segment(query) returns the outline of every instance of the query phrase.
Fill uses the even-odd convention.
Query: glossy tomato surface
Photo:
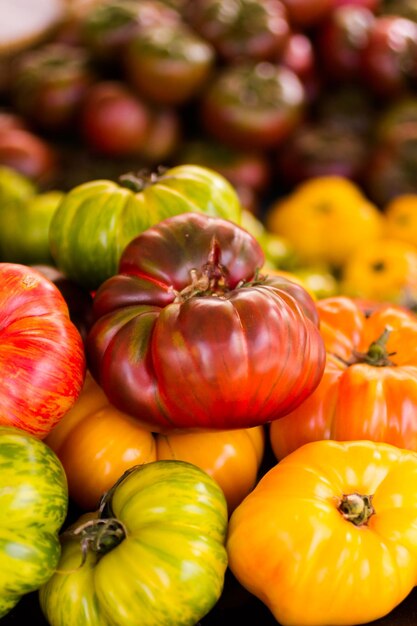
[[[251,493],[233,513],[229,525],[227,545],[230,569],[242,584],[265,603],[281,626],[350,626],[367,623],[387,615],[411,592],[417,581],[416,542],[417,501],[415,487],[417,472],[417,454],[387,444],[365,441],[338,442],[332,441],[318,441],[301,447],[269,470]]]
[[[58,571],[40,591],[40,600],[43,611],[51,626],[111,626],[137,626],[139,616],[141,626],[193,626],[212,608],[221,595],[227,563],[225,544],[227,525],[227,508],[223,493],[215,481],[205,472],[192,464],[179,461],[156,461],[136,467],[126,474],[103,501],[98,513],[89,515],[80,520],[62,536],[63,548]],[[88,544],[85,561],[82,557],[82,543],[86,539]]]
[[[361,439],[386,442],[399,447],[417,451],[417,362],[415,348],[417,336],[417,317],[403,308],[386,304],[369,308],[362,302],[342,296],[322,299],[317,304],[320,316],[320,329],[326,345],[327,355],[324,374],[316,390],[294,413],[271,425],[270,436],[276,457],[281,458],[304,443],[320,439],[350,440]]]
[[[194,213],[187,213],[164,220],[132,241],[123,253],[118,274],[101,285],[94,298],[95,321],[87,338],[87,353],[91,372],[115,406],[145,423],[154,431],[170,431],[183,428],[227,429],[252,427],[280,417],[302,402],[319,383],[324,363],[324,345],[318,329],[315,304],[304,288],[282,277],[259,275],[265,257],[257,241],[246,231],[229,221]]]
[[[66,477],[63,467],[54,452],[45,444],[38,439],[16,428],[0,426],[0,599],[0,618],[7,614],[23,595],[35,590],[45,583],[52,575],[60,557],[60,545],[58,534],[67,514],[68,498]]]
[[[82,339],[77,329],[70,319],[67,305],[58,288],[42,274],[33,268],[18,264],[0,263],[0,329],[1,337],[0,360],[0,391],[1,405],[0,424],[15,426],[43,438],[72,406],[80,393],[85,375],[85,355]]]

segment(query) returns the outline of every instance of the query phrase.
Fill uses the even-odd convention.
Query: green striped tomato
[[[237,193],[228,181],[220,174],[205,167],[184,164],[174,167],[163,172],[144,175],[121,177],[120,184],[109,180],[96,180],[79,185],[67,193],[55,212],[51,221],[49,232],[50,251],[56,265],[68,277],[93,290],[97,288],[104,280],[117,273],[120,256],[127,244],[138,234],[167,217],[191,211],[222,217],[240,223],[241,207]]]
[[[60,543],[58,533],[66,517],[68,502],[67,481],[62,465],[53,451],[39,439],[21,430],[3,425],[0,429],[0,618],[9,612],[18,602],[23,595],[37,589],[49,579],[57,565],[60,555]]]
[[[227,506],[223,492],[213,478],[192,463],[174,460],[161,460],[134,467],[124,475],[104,497],[98,513],[85,515],[62,535],[62,555],[58,570],[40,590],[40,603],[45,616],[51,626],[140,626],[193,626],[210,611],[222,593],[227,562],[225,539],[227,528]],[[83,560],[82,545],[86,551]]]

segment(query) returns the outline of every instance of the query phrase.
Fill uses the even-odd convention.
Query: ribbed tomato
[[[317,314],[314,302],[304,287],[278,276],[260,276],[259,271],[264,262],[264,255],[258,243],[249,233],[230,221],[195,213],[188,213],[166,219],[133,240],[125,249],[121,259],[119,273],[103,283],[96,293],[93,305],[95,320],[86,341],[90,370],[112,403],[121,410],[134,416],[154,431],[171,431],[175,429],[228,429],[253,427],[280,417],[304,401],[317,385],[323,372],[325,354],[323,341],[317,326]]]
[[[81,390],[85,374],[85,356],[82,338],[69,316],[68,306],[58,288],[39,271],[24,265],[0,262],[0,402],[1,406],[0,424],[17,427],[43,438],[75,402]]]
[[[67,476],[70,498],[84,510],[93,510],[97,505],[103,493],[109,489],[124,472],[134,465],[165,459],[188,461],[203,469],[218,482],[226,497],[229,513],[233,510],[254,486],[264,453],[265,434],[262,426],[246,429],[225,430],[210,432],[155,434],[146,429],[134,418],[119,411],[109,403],[104,393],[91,376],[87,375],[83,390],[74,406],[60,421],[45,440],[61,460]]]
[[[337,296],[318,301],[317,306],[320,318],[320,329],[326,345],[327,356],[324,374],[318,387],[303,404],[279,421],[271,424],[270,437],[275,456],[281,458],[306,442],[322,439],[350,440],[363,439],[386,442],[402,448],[417,450],[417,316],[404,308],[387,304],[371,305],[342,296]]]
[[[193,626],[216,604],[222,592],[227,562],[225,543],[227,524],[227,508],[223,493],[215,481],[204,471],[190,463],[167,460],[137,466],[124,476],[103,499],[98,512],[84,517],[62,535],[62,556],[56,572],[40,590],[40,603],[50,626],[163,626]]]

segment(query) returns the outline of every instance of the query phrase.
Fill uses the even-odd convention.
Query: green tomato
[[[124,249],[134,237],[167,217],[186,212],[201,212],[225,218],[240,223],[241,207],[237,193],[228,181],[218,173],[203,167],[191,165],[180,165],[160,173],[139,177],[128,175],[120,178],[120,184],[107,180],[91,181],[78,186],[71,190],[60,204],[51,221],[49,233],[50,250],[56,266],[68,277],[93,291],[105,280],[117,273],[119,260]]]
[[[225,543],[227,528],[227,506],[223,492],[214,479],[201,469],[191,463],[175,460],[161,460],[131,468],[103,498],[98,513],[85,515],[62,535],[62,555],[57,572],[40,590],[40,604],[46,618],[51,626],[187,626],[193,626],[212,609],[222,593],[227,562]]]
[[[17,603],[23,595],[38,589],[51,577],[57,565],[60,555],[60,543],[58,534],[67,514],[68,501],[67,482],[63,467],[54,453],[45,443],[29,434],[14,428],[0,426],[0,619]]]
[[[9,203],[0,210],[0,258],[5,262],[19,263],[28,265],[35,264],[48,264],[52,263],[49,244],[49,229],[51,220],[54,213],[64,196],[62,191],[50,191],[32,196],[18,204],[14,203]]]
[[[36,186],[30,179],[13,169],[6,166],[0,166],[0,212],[10,202],[19,202],[28,198],[36,194]]]

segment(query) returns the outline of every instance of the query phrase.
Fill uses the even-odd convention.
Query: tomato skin
[[[386,444],[367,441],[336,442],[320,441],[304,445],[281,461],[268,472],[232,515],[229,524],[227,546],[230,569],[245,588],[265,603],[282,626],[351,626],[370,622],[387,614],[411,592],[417,581],[416,541],[417,503],[415,488],[417,476],[417,454]],[[365,524],[357,526],[343,516],[338,508],[345,496],[355,494],[370,495],[374,512]]]
[[[192,626],[211,609],[221,595],[227,563],[225,544],[227,525],[227,509],[223,493],[214,480],[202,470],[191,464],[178,461],[156,461],[135,468],[116,485],[110,500],[109,508],[112,516],[124,525],[127,534],[121,542],[98,559],[92,551],[88,554],[86,563],[80,567],[81,549],[79,535],[63,534],[63,547],[59,570],[40,591],[40,601],[43,612],[51,626],[68,626],[75,624],[90,626],[117,624],[121,626],[137,626],[139,614],[141,626],[162,626],[168,623],[173,626]],[[103,511],[102,519],[108,519]]]
[[[68,277],[93,291],[106,279],[117,273],[118,265],[122,251],[134,237],[165,217],[179,213],[196,210],[216,215],[239,222],[241,208],[237,194],[229,182],[219,174],[206,168],[184,164],[158,174],[152,173],[147,177],[135,178],[133,182],[119,184],[108,180],[94,180],[75,187],[66,195],[52,218],[49,232],[51,253],[56,265]],[[135,191],[125,186],[133,184]]]
[[[48,580],[53,573],[60,557],[60,547],[58,533],[66,517],[68,502],[67,482],[64,470],[59,460],[50,448],[38,439],[18,429],[0,425],[0,540],[1,544],[0,559],[0,617],[4,617],[23,595],[37,589]]]
[[[188,213],[164,220],[132,241],[122,255],[119,274],[102,284],[94,298],[95,321],[86,342],[90,370],[112,403],[121,410],[136,417],[155,432],[168,432],[177,429],[222,429],[249,428],[282,416],[308,396],[318,383],[323,370],[324,353],[313,299],[301,286],[278,276],[256,278],[265,259],[258,242],[246,231],[231,222],[197,213]],[[223,273],[224,289],[214,282],[209,289],[196,289],[193,280],[205,282],[208,273]]]
[[[172,433],[168,435],[157,435],[144,428],[132,417],[119,411],[110,404],[104,393],[88,372],[81,395],[74,406],[58,423],[45,440],[61,460],[67,475],[70,498],[83,510],[93,510],[98,504],[101,497],[125,471],[134,465],[151,462],[160,459],[169,459],[187,461],[203,469],[218,482],[226,497],[229,514],[254,486],[263,457],[265,445],[265,434],[262,426],[242,430],[190,433]]]
[[[1,332],[0,365],[2,374],[0,382],[1,411],[0,424],[18,427],[42,439],[74,403],[81,390],[85,374],[85,355],[82,339],[74,324],[70,320],[67,306],[63,297],[55,285],[35,269],[20,264],[0,263],[0,324]]]
[[[360,301],[342,296],[336,296],[318,301],[317,306],[320,317],[320,327],[327,353],[325,370],[319,385],[303,405],[277,423],[271,424],[270,434],[272,447],[276,457],[280,459],[305,443],[320,439],[348,440],[363,439],[384,442],[403,448],[417,451],[417,363],[415,351],[417,327],[417,317],[401,307],[386,304],[367,312]],[[366,352],[371,344],[381,336],[386,327],[391,330],[386,347],[392,365],[376,366],[363,362],[347,364],[355,352]]]

